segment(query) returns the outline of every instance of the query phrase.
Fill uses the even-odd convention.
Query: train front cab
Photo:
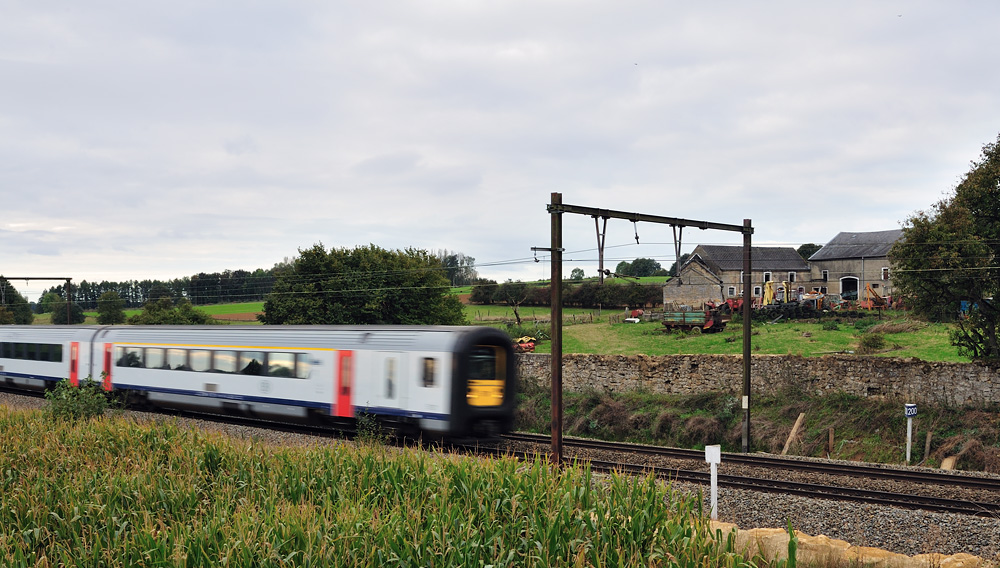
[[[511,431],[513,424],[517,388],[515,359],[511,342],[506,334],[492,328],[480,328],[474,332],[462,337],[455,349],[452,390],[450,434],[454,437],[488,438]]]

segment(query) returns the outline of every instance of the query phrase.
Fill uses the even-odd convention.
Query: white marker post
[[[904,413],[907,420],[907,434],[906,457],[906,463],[909,464],[911,460],[912,430],[912,423],[913,419],[917,414],[917,404],[904,404]]]
[[[710,491],[711,519],[717,521],[718,487],[718,475],[717,468],[721,461],[721,445],[705,446],[705,455],[706,462],[710,464],[710,483],[711,487]]]

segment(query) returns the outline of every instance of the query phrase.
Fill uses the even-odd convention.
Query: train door
[[[70,384],[75,387],[79,385],[80,346],[79,342],[70,342],[69,365],[69,376]]]
[[[333,399],[332,415],[339,417],[354,417],[354,412],[352,403],[355,379],[354,353],[350,351],[338,351],[335,358],[336,364],[334,382],[335,389]]]
[[[104,343],[103,362],[103,387],[105,391],[112,391],[113,350],[113,343]]]
[[[377,404],[385,409],[400,410],[406,410],[408,401],[408,377],[405,354],[400,352],[376,352],[372,368],[376,383],[374,387],[377,394]]]

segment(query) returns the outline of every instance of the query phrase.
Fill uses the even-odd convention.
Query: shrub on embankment
[[[388,565],[443,566],[477,565],[516,566],[586,565],[615,566],[761,566],[767,563],[733,553],[730,540],[715,540],[696,500],[651,479],[592,476],[587,468],[553,469],[543,458],[526,463],[510,459],[486,460],[340,444],[320,447],[281,448],[184,429],[170,422],[142,424],[120,418],[102,418],[83,423],[56,422],[41,412],[16,412],[0,406],[0,464],[0,562],[5,566],[373,566]]]

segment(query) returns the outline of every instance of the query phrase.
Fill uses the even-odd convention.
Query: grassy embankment
[[[697,499],[676,493],[670,486],[648,479],[592,476],[586,467],[551,468],[543,458],[525,464],[510,458],[487,460],[337,443],[321,447],[272,447],[263,443],[186,430],[170,422],[139,423],[115,417],[99,418],[85,425],[52,420],[39,411],[16,412],[0,406],[0,429],[5,432],[0,458],[6,464],[0,486],[0,559],[5,566],[485,566],[650,566],[766,566],[767,562],[734,554],[724,539],[715,540]]]

